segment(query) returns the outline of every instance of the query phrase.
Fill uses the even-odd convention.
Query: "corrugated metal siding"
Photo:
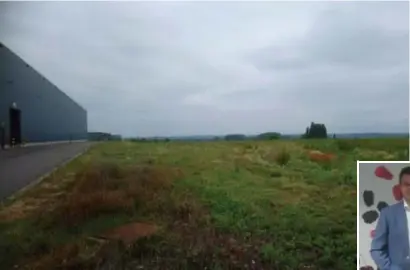
[[[80,106],[41,75],[28,65],[24,61],[3,45],[0,48],[0,122],[5,121],[7,130],[9,126],[9,109],[12,103],[16,102],[17,106],[21,111],[21,119],[22,137],[24,141],[31,142],[40,142],[66,140],[80,140],[87,139],[87,112]]]

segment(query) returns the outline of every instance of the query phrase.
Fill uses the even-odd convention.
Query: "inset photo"
[[[358,207],[358,254],[359,266],[361,270],[369,270],[384,269],[386,265],[391,265],[388,269],[410,269],[409,235],[410,217],[410,174],[410,161],[357,161]]]

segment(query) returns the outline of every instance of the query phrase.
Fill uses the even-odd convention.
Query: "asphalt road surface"
[[[78,142],[74,143],[67,143],[46,145],[42,145],[9,149],[4,151],[0,150],[0,200],[3,200],[37,179],[51,171],[56,167],[74,157],[84,151],[90,146],[90,142]]]

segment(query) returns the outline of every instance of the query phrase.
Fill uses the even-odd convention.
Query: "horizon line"
[[[162,137],[166,138],[167,137],[171,138],[174,137],[216,137],[230,135],[235,135],[256,136],[265,133],[270,133],[268,132],[264,132],[260,133],[254,133],[250,134],[242,133],[236,133],[214,134],[203,134],[181,135],[160,135],[138,136],[123,136],[126,137],[139,137],[143,138]],[[409,132],[349,132],[333,133],[331,132],[327,134],[330,135],[334,135],[332,134],[339,135],[354,135],[373,134],[377,134],[384,135],[382,134],[390,135],[388,134],[395,135],[393,134],[402,135],[409,135]],[[283,133],[277,132],[283,136],[301,135],[303,133]]]

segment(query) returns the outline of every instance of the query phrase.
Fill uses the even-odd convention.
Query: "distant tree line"
[[[120,135],[108,133],[102,132],[89,132],[88,135],[88,140],[91,141],[120,141],[122,140],[122,136]]]
[[[257,139],[262,140],[276,140],[281,138],[281,134],[276,132],[267,132],[265,133],[259,134],[257,137]]]
[[[142,137],[138,138],[130,138],[127,140],[134,142],[169,142],[172,140],[169,138],[147,138]]]
[[[214,141],[221,140],[232,141],[255,140],[268,140],[289,139],[296,138],[299,136],[289,135],[283,135],[277,132],[265,132],[258,135],[252,135],[248,136],[243,134],[228,134],[224,136],[215,136],[208,139],[201,139],[201,141],[208,140],[216,140]],[[304,134],[301,137],[305,139],[315,139],[313,138],[319,139],[328,138],[327,130],[325,124],[319,123],[311,122],[310,126],[307,127]],[[128,140],[139,142],[168,142],[172,140],[169,138],[158,138],[153,137],[149,138],[138,138],[132,138]],[[171,139],[174,140],[182,140],[180,139]],[[335,138],[335,135],[332,136]]]
[[[279,139],[281,138],[281,134],[277,132],[266,132],[255,136],[247,136],[243,134],[229,134],[224,137],[225,140],[229,141],[252,140],[256,139],[257,140],[274,140]]]
[[[230,141],[245,140],[247,138],[246,135],[240,134],[229,134],[225,136],[225,140]]]

